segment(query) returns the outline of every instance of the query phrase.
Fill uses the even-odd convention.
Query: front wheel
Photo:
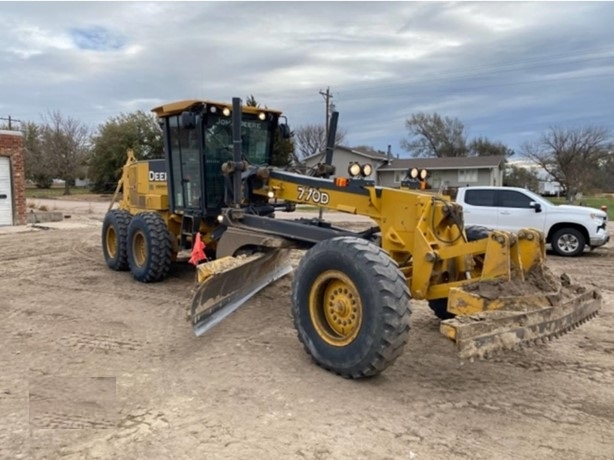
[[[155,212],[144,212],[134,216],[128,229],[128,260],[131,271],[135,279],[141,282],[155,282],[164,279],[169,272],[172,258],[172,248],[170,236],[163,218]]]
[[[300,262],[294,277],[292,288],[292,314],[299,339],[317,364],[346,378],[358,378],[376,375],[389,366],[401,355],[409,335],[410,297],[405,278],[395,262],[380,248],[365,240],[353,237],[339,237],[320,242],[310,249]]]
[[[583,235],[579,230],[572,228],[564,228],[555,232],[552,238],[551,245],[554,252],[561,256],[573,257],[577,256],[583,252],[586,244],[586,241]]]

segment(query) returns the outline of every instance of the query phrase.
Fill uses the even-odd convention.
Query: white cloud
[[[285,111],[292,125],[324,122],[324,104],[319,91],[329,86],[340,115],[340,125],[348,129],[348,143],[373,145],[384,150],[389,143],[399,153],[399,143],[406,133],[403,121],[416,111],[434,111],[461,119],[475,136],[486,136],[516,145],[529,133],[546,129],[549,122],[572,123],[608,123],[611,111],[606,101],[614,99],[614,88],[608,77],[614,64],[614,34],[609,19],[614,16],[614,3],[485,2],[476,3],[404,2],[133,2],[44,2],[40,3],[4,3],[0,24],[0,83],[3,89],[2,116],[38,121],[39,114],[51,108],[95,126],[123,111],[148,110],[161,103],[187,98],[227,99],[252,95],[262,103]]]

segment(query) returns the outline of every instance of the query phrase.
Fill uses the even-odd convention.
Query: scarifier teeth
[[[601,298],[597,291],[587,291],[563,304],[558,306],[520,312],[508,311],[508,315],[482,315],[479,320],[469,321],[472,317],[465,317],[460,321],[454,319],[445,321],[446,327],[451,327],[455,329],[455,339],[461,360],[474,358],[489,359],[501,352],[537,346],[548,343],[574,330],[596,316],[601,305]]]

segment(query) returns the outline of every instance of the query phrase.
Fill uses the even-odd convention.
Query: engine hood
[[[552,208],[557,212],[561,212],[573,214],[579,214],[588,215],[593,214],[598,217],[602,218],[607,219],[607,213],[601,210],[595,208],[583,206],[571,205],[556,205]]]

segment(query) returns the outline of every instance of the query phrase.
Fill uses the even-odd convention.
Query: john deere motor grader
[[[441,321],[440,331],[455,343],[461,357],[468,358],[556,337],[596,315],[602,301],[598,291],[574,286],[566,278],[556,279],[545,265],[545,236],[537,230],[476,232],[463,227],[462,208],[447,198],[419,190],[380,187],[368,179],[371,165],[349,164],[348,174],[336,175],[331,163],[338,113],[332,115],[325,161],[305,175],[270,166],[276,136],[289,137],[290,132],[279,111],[242,106],[236,97],[231,104],[200,100],[179,101],[154,108],[165,137],[165,160],[138,161],[130,154],[117,188],[123,191],[122,198],[111,206],[103,222],[102,243],[105,260],[112,270],[130,270],[138,282],[162,281],[178,254],[189,253],[197,267],[197,280],[189,318],[196,334],[200,336],[264,287],[292,271],[288,250],[305,249],[292,281],[291,309],[298,337],[317,364],[344,377],[357,378],[375,375],[391,365],[404,349],[410,329],[410,297],[426,300]],[[319,208],[370,217],[376,225],[358,233],[332,225],[320,216],[312,219],[278,219],[276,213],[294,211],[297,204],[308,204]]]

